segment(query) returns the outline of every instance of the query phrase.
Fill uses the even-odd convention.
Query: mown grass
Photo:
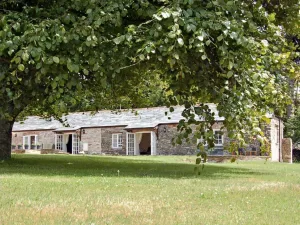
[[[162,156],[126,157],[46,155],[13,155],[12,160],[0,163],[0,224],[300,224],[300,164],[284,164],[259,161],[217,164],[207,164],[202,176],[194,176],[193,171],[195,156]]]

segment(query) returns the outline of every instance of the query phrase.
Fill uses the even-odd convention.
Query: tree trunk
[[[12,129],[14,121],[9,121],[2,118],[0,120],[0,160],[4,160],[12,158],[11,157],[11,151],[12,133]]]

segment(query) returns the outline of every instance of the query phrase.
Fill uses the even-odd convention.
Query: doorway
[[[131,133],[127,133],[127,137],[126,154],[129,155],[156,155],[156,151],[157,139],[156,135],[154,131],[151,131],[147,132],[141,132]]]
[[[139,151],[140,155],[151,155],[151,134],[149,133],[142,133],[141,136],[142,134],[141,140],[139,144]]]
[[[72,134],[69,134],[68,137],[68,141],[66,145],[67,148],[67,152],[70,154],[72,154]]]
[[[79,135],[75,133],[66,133],[62,134],[56,134],[55,137],[55,149],[60,151],[69,153],[70,154],[77,154],[79,153],[80,143]]]

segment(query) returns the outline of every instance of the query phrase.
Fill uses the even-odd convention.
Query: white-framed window
[[[23,149],[36,149],[37,147],[38,139],[38,135],[26,135],[28,136],[23,136]]]
[[[123,140],[122,137],[122,133],[118,133],[116,134],[112,134],[112,148],[122,148],[122,144]]]
[[[79,152],[79,136],[76,134],[72,134],[72,154],[78,154]]]
[[[55,137],[55,149],[57,150],[61,150],[62,152],[63,148],[63,135],[61,134],[56,134]]]
[[[214,137],[215,139],[214,144],[217,146],[222,146],[223,144],[223,136],[221,131],[219,130],[214,130]]]
[[[213,130],[214,134],[214,140],[215,138],[214,144],[217,146],[222,146],[223,144],[223,136],[221,131],[219,130]],[[206,142],[202,136],[200,139],[197,139],[197,144],[201,143],[205,146],[207,146],[207,144],[208,146],[207,141]]]

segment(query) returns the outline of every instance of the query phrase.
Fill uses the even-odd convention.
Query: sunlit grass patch
[[[297,224],[300,219],[299,209],[300,205],[299,193],[300,189],[300,164],[265,163],[262,161],[219,164],[207,164],[201,176],[195,176],[193,172],[195,156],[151,156],[129,157],[45,155],[14,155],[12,160],[0,164],[0,224],[136,224]]]

